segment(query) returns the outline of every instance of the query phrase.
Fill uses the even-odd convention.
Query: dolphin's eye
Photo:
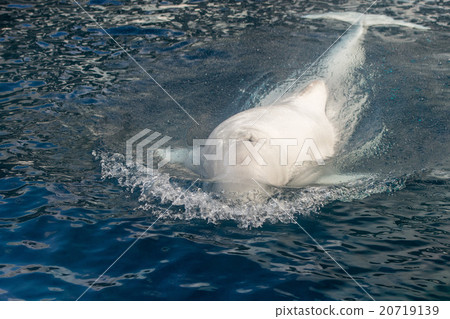
[[[247,130],[243,130],[239,132],[237,132],[237,138],[241,140],[242,141],[249,141],[252,143],[254,143],[258,141],[258,138],[251,132]]]

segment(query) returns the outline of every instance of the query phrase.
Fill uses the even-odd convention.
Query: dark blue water
[[[92,285],[80,300],[370,300],[369,296],[349,278],[335,262],[307,236],[298,223],[376,300],[444,300],[450,298],[450,239],[449,92],[448,9],[441,1],[397,1],[376,3],[369,13],[384,14],[430,27],[430,31],[422,32],[395,27],[370,28],[364,42],[366,62],[359,71],[366,81],[360,88],[368,96],[354,132],[337,163],[348,171],[369,173],[369,177],[351,184],[278,191],[274,197],[296,218],[294,223],[274,202],[234,203],[204,190],[202,182],[185,172],[164,171],[149,177],[124,165],[125,141],[146,127],[172,137],[172,145],[185,146],[194,138],[206,138],[215,126],[233,114],[258,104],[258,98],[310,65],[349,25],[331,21],[310,21],[300,18],[306,13],[328,11],[365,11],[370,1],[293,1],[208,2],[100,1],[80,2],[101,24],[201,125],[197,126],[148,76],[71,1],[22,2],[10,1],[0,6],[0,113],[0,300],[75,300]],[[95,281],[139,236],[143,236],[99,280]]]

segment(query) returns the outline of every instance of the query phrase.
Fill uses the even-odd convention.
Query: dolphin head
[[[214,129],[208,138],[209,144],[202,149],[202,172],[204,176],[213,182],[215,190],[230,192],[245,192],[259,189],[266,190],[271,187],[298,187],[314,182],[318,177],[317,161],[329,157],[333,154],[334,141],[334,129],[325,114],[325,107],[327,99],[327,90],[324,81],[314,81],[302,91],[287,98],[275,105],[250,109],[237,114],[226,120]]]

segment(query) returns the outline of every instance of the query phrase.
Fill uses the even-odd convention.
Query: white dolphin
[[[214,186],[215,190],[223,190],[229,192],[243,192],[263,186],[285,187],[299,187],[315,182],[319,176],[318,164],[324,164],[324,160],[334,155],[336,136],[333,126],[325,114],[325,108],[328,94],[325,84],[322,80],[315,80],[306,89],[275,105],[253,108],[239,113],[226,120],[214,129],[208,138],[208,142],[213,141],[213,145],[209,145],[202,149],[201,174],[215,182]],[[210,154],[216,154],[221,149],[220,155],[214,160],[210,160]]]
[[[172,161],[187,162],[185,157],[194,158],[191,168],[213,183],[215,190],[240,193],[255,189],[273,187],[300,187],[315,183],[344,181],[348,178],[324,178],[324,173],[328,173],[323,164],[336,153],[336,146],[340,139],[345,138],[344,129],[327,117],[328,85],[333,90],[342,83],[346,83],[356,70],[364,61],[364,51],[361,43],[368,27],[375,25],[397,25],[420,29],[428,29],[425,27],[379,15],[364,15],[352,12],[308,15],[303,17],[310,19],[335,19],[348,22],[354,25],[323,58],[314,81],[301,90],[293,93],[268,106],[256,107],[239,113],[226,120],[214,129],[205,142],[206,146],[190,152],[173,152]]]

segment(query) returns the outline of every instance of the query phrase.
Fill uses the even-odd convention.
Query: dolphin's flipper
[[[172,164],[177,164],[191,171],[196,174],[200,174],[200,167],[193,164],[193,153],[192,148],[173,148],[168,151],[164,149],[158,149],[155,151],[155,155],[162,159],[166,160]]]
[[[364,174],[333,174],[331,175],[325,175],[321,177],[317,180],[316,184],[323,185],[335,185],[352,182],[370,177],[370,175]]]
[[[315,14],[311,14],[303,16],[303,18],[312,19],[332,19],[347,22],[353,25],[361,24],[365,27],[381,25],[394,25],[403,26],[416,29],[423,30],[428,30],[429,28],[424,26],[412,23],[394,19],[391,17],[383,15],[369,14],[363,14],[355,12],[327,12],[329,13]]]

